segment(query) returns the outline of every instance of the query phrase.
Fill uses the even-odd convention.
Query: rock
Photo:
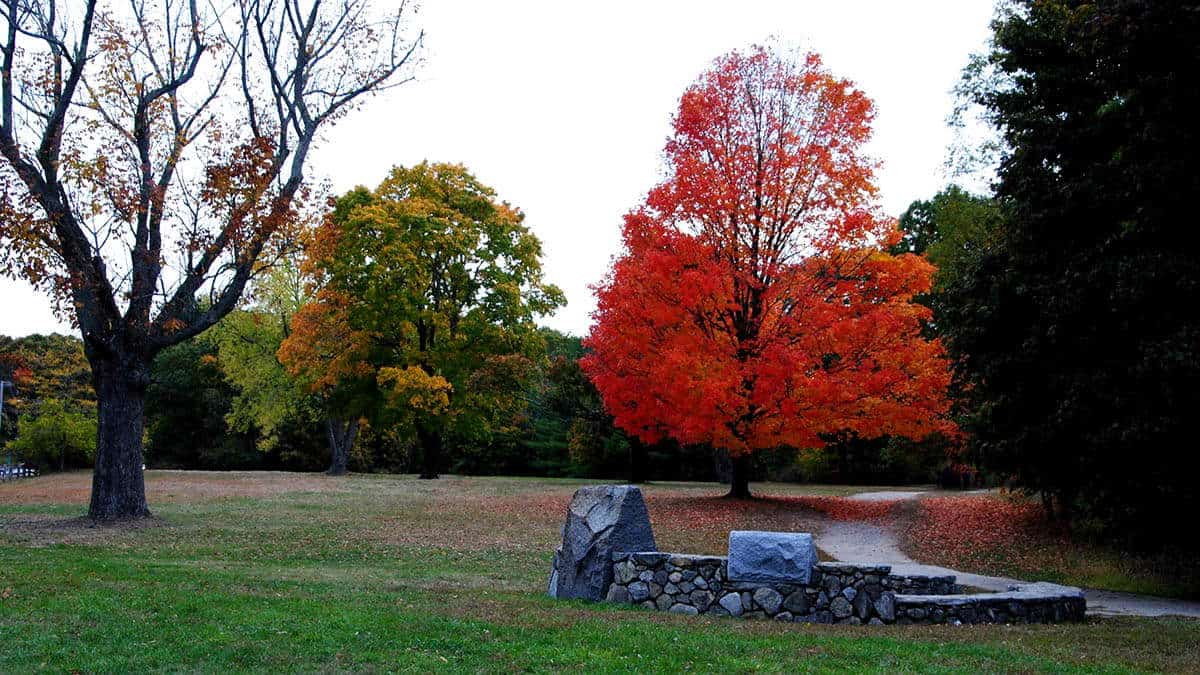
[[[782,596],[778,592],[771,588],[767,587],[761,587],[753,592],[753,599],[756,605],[770,614],[774,614],[778,612],[783,600]]]
[[[671,606],[668,611],[672,613],[691,615],[698,615],[698,610],[694,607],[682,603],[678,603]]]
[[[824,577],[823,585],[826,593],[831,598],[839,594],[841,590],[841,582],[835,575],[828,575]]]
[[[827,611],[820,611],[816,613],[816,623],[825,624],[830,624],[833,622],[833,618],[831,612]]]
[[[895,597],[893,592],[883,592],[874,604],[875,610],[881,619],[888,622],[894,621],[896,617],[895,608]]]
[[[627,584],[637,578],[638,574],[636,566],[633,562],[627,560],[615,566],[615,579],[618,583]]]
[[[625,603],[630,603],[631,597],[628,589],[623,586],[616,584],[611,585],[608,593],[605,599],[610,602]]]
[[[803,590],[798,590],[788,595],[784,601],[783,606],[786,610],[798,615],[807,613],[809,603],[806,595]]]
[[[720,598],[719,602],[720,606],[726,610],[731,616],[740,616],[743,612],[743,606],[740,595],[737,592],[729,593]]]
[[[842,590],[842,595],[852,602],[854,601],[856,596],[858,592],[852,587],[847,587]]]
[[[705,590],[696,590],[691,593],[689,597],[691,604],[701,610],[706,608],[712,603],[714,595],[710,592]]]
[[[774,620],[788,622],[792,621],[794,617],[790,612],[784,611],[774,616]]]
[[[702,577],[698,577],[694,579],[693,583],[696,588],[703,589],[708,589],[709,585],[707,581]]]
[[[636,486],[587,486],[576,491],[568,509],[566,522],[563,528],[563,543],[556,555],[547,590],[553,597],[587,599],[597,601],[605,597],[614,577],[612,559],[613,552],[649,552],[657,550],[642,494]]]
[[[657,597],[655,601],[655,605],[658,610],[664,611],[674,604],[672,597],[666,594],[662,594]]]
[[[882,621],[877,617],[873,618],[872,618],[868,621],[868,625],[884,625],[883,621]]]
[[[847,624],[852,625],[861,625],[862,621],[857,617],[851,617],[847,620]]]
[[[675,584],[669,582],[663,587],[664,593],[673,595],[680,592],[678,588]]]
[[[654,601],[648,600],[641,603],[640,606],[649,609],[656,610],[657,607]]]
[[[916,608],[912,608],[907,611],[908,617],[915,620],[921,620],[925,619],[927,615],[927,611],[923,608],[918,607]]]
[[[644,570],[638,575],[638,579],[644,582],[648,583],[654,580],[654,573],[649,570]]]
[[[679,583],[683,580],[683,576],[680,572],[676,571],[672,572],[668,575],[668,581],[675,584]]]
[[[650,598],[650,592],[648,584],[642,581],[632,582],[628,587],[628,591],[632,600],[635,602],[641,602]]]
[[[850,617],[853,610],[850,602],[844,597],[839,595],[830,602],[830,610],[835,618],[840,619],[844,619]],[[631,594],[633,590],[631,585]]]
[[[728,559],[728,578],[735,581],[808,583],[812,572],[813,565],[817,562],[816,551],[811,534],[749,531],[732,531],[729,536]]]
[[[689,593],[693,591],[695,587],[693,583],[685,581],[678,583],[679,592],[685,593]]]
[[[558,573],[559,562],[561,557],[561,547],[554,551],[552,562],[552,569],[547,586],[547,593],[552,597],[557,597],[558,581],[559,574]]]
[[[648,583],[648,588],[650,597],[655,598],[662,594],[663,591],[663,587],[653,582]]]
[[[866,593],[859,593],[852,600],[852,604],[855,615],[859,618],[864,620],[870,617],[872,609],[872,603],[869,597]]]

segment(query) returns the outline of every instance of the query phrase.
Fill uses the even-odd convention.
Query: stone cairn
[[[548,588],[550,596],[632,604],[662,611],[800,622],[853,624],[974,623],[1044,623],[1083,620],[1086,606],[1080,589],[1045,583],[1021,585],[1003,593],[963,594],[953,576],[893,575],[889,565],[818,562],[812,535],[805,533],[734,531],[729,536],[729,556],[702,556],[657,552],[641,490],[633,486],[599,486],[580,489],[573,498],[563,530],[563,546],[556,551]]]

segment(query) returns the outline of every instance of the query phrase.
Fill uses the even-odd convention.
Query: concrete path
[[[894,573],[914,575],[954,575],[960,584],[989,591],[1005,591],[1010,587],[1024,582],[1016,579],[972,574],[938,566],[921,564],[911,559],[900,550],[897,536],[892,527],[863,522],[830,521],[817,538],[817,546],[839,561],[883,563],[890,564]],[[1200,602],[1172,599],[1084,588],[1089,614],[1102,615],[1164,616],[1171,615],[1200,618]],[[853,495],[850,499],[881,501],[918,499],[922,491],[898,492],[870,492]]]

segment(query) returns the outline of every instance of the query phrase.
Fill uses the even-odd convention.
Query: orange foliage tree
[[[624,217],[624,251],[597,289],[598,305],[583,364],[620,428],[649,443],[668,436],[682,443],[708,444],[731,453],[734,470],[730,497],[749,497],[750,453],[765,448],[818,446],[822,434],[850,430],[866,437],[892,434],[919,437],[953,428],[947,420],[949,369],[941,343],[921,336],[930,311],[911,300],[929,289],[932,267],[920,256],[887,254],[897,235],[894,222],[878,215],[872,181],[875,163],[863,153],[874,112],[871,101],[848,81],[834,77],[811,52],[794,61],[762,48],[722,56],[683,94],[666,149],[668,178],[649,192],[644,204]]]
[[[375,90],[401,82],[405,66],[414,64],[421,34],[408,34],[405,3],[383,3],[373,11],[370,0],[165,0],[161,2],[101,3],[96,0],[2,1],[0,13],[0,272],[23,278],[56,298],[60,312],[80,328],[98,399],[98,443],[89,514],[94,518],[132,518],[148,515],[142,471],[144,403],[152,359],[163,349],[206,330],[234,309],[250,280],[288,246],[298,222],[308,156],[318,133]]]

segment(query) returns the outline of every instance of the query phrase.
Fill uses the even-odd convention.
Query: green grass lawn
[[[432,482],[403,477],[148,472],[150,499],[158,520],[137,528],[94,528],[79,520],[90,479],[86,474],[54,475],[0,486],[0,671],[324,671],[328,670],[471,671],[930,671],[1200,671],[1200,622],[1181,620],[1094,620],[1082,625],[990,627],[835,627],[682,617],[632,608],[552,601],[542,594],[551,554],[574,481],[502,478],[450,478]],[[823,516],[783,500],[741,504],[713,498],[721,492],[713,485],[667,484],[645,488],[661,549],[720,554],[730,528],[820,530]],[[760,484],[759,491],[772,494],[838,494],[848,489]]]

